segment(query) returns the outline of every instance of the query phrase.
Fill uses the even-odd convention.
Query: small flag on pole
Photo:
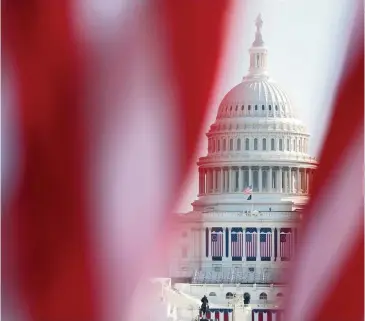
[[[251,184],[250,186],[246,187],[243,192],[245,194],[250,196],[247,198],[247,200],[251,200],[252,198],[252,194],[253,192]]]

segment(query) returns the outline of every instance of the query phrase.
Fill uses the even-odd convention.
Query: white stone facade
[[[296,117],[295,109],[287,94],[268,76],[267,65],[267,57],[268,51],[263,42],[261,33],[262,21],[258,18],[255,39],[250,50],[250,66],[248,75],[225,96],[219,107],[216,120],[207,133],[208,149],[207,155],[198,159],[199,187],[198,198],[192,203],[193,211],[179,215],[181,232],[170,268],[170,278],[181,283],[176,285],[180,290],[198,297],[205,295],[223,306],[227,306],[226,293],[250,294],[252,304],[259,305],[273,303],[277,298],[285,295],[285,269],[293,258],[298,237],[302,206],[306,203],[310,194],[310,187],[317,161],[308,154],[308,146],[309,136],[304,125]],[[236,240],[238,234],[243,245],[238,257],[232,255],[233,244]],[[220,250],[219,255],[213,253],[212,245],[216,247],[218,234]],[[244,191],[249,186],[253,189],[250,201]],[[251,252],[250,246],[254,247],[254,258]],[[259,253],[263,247],[266,254]]]

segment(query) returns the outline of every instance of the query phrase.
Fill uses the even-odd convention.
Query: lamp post
[[[230,300],[228,304],[228,306],[232,306],[233,310],[232,317],[232,321],[236,321],[236,308],[243,308],[245,307],[244,300],[244,295],[240,294],[234,294],[233,299]],[[249,312],[248,310],[247,312]]]
[[[232,321],[236,321],[236,307],[242,307],[243,297],[243,295],[238,294],[234,294],[232,299],[229,301],[228,306],[232,306],[233,310],[232,315]]]

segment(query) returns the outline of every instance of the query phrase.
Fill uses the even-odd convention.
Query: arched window
[[[217,143],[217,150],[219,153],[220,149],[220,141],[218,138]]]
[[[245,150],[249,150],[249,138],[246,138],[245,141]]]
[[[273,137],[271,140],[271,150],[275,150],[275,140]]]
[[[253,173],[253,190],[254,192],[258,192],[259,186],[259,177],[258,173],[259,174],[257,170],[254,170]]]
[[[258,150],[258,140],[256,137],[254,140],[254,150]]]
[[[266,191],[268,186],[267,187],[268,183],[268,173],[265,169],[262,174],[263,174],[262,179],[262,185],[263,191]]]
[[[237,140],[237,150],[241,150],[241,140],[239,137]]]
[[[260,300],[266,301],[267,299],[267,294],[263,292],[262,292],[259,297]]]
[[[233,150],[233,139],[231,138],[229,142],[229,149],[232,150]]]
[[[250,112],[251,108],[251,105],[248,105],[248,109]]]
[[[281,139],[279,139],[279,150],[282,151],[283,151],[283,140]]]
[[[233,299],[233,294],[231,292],[227,292],[226,295],[226,299]]]
[[[241,110],[244,110],[244,105],[242,105]]]
[[[255,110],[258,110],[258,105],[255,105]]]
[[[226,151],[226,139],[223,139],[223,151]]]
[[[266,148],[266,138],[263,138],[262,145],[262,149],[265,150],[266,150],[267,146]]]
[[[250,302],[250,298],[251,298],[249,293],[245,292],[247,293],[244,293],[243,298],[245,306],[246,304],[247,306]]]
[[[210,291],[209,296],[216,296],[216,293],[215,292],[211,292]]]
[[[287,139],[287,144],[286,148],[287,146],[287,151],[290,151],[290,141],[291,140]]]
[[[262,110],[265,110],[265,106],[263,104],[262,106]]]

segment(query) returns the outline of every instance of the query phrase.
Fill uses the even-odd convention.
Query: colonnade
[[[270,252],[271,252],[270,261],[282,260],[290,260],[293,256],[295,252],[296,241],[298,236],[298,229],[294,227],[283,227],[279,228],[273,227],[262,227],[260,228],[255,228],[257,231],[251,234],[256,234],[255,243],[256,241],[255,254],[255,261],[261,261],[262,257],[261,253],[260,238],[260,234],[271,234],[270,243],[271,241]],[[223,228],[223,253],[222,260],[232,260],[232,246],[231,248],[232,227]],[[205,257],[208,258],[212,258],[211,237],[212,229],[207,227],[206,232],[208,232],[208,237],[205,237],[204,247]],[[242,238],[243,236],[242,245],[242,261],[246,261],[248,256],[246,252],[246,231],[252,229],[251,227],[242,227]],[[290,234],[290,238],[285,239],[288,243],[288,247],[285,247],[285,251],[288,257],[281,256],[281,234]],[[266,232],[269,228],[270,232]]]
[[[314,169],[297,167],[283,166],[233,166],[231,167],[208,167],[199,169],[199,195],[210,194],[229,193],[242,192],[247,186],[252,186],[254,192],[262,192],[269,193],[273,192],[280,193],[310,194],[310,187],[313,177]]]

